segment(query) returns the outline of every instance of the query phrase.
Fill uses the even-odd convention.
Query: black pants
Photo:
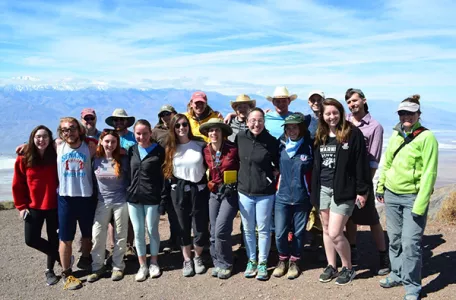
[[[57,209],[45,210],[29,209],[30,215],[24,222],[24,227],[25,243],[30,247],[34,248],[47,255],[47,269],[52,270],[56,261],[59,260],[59,255],[58,251],[59,243],[59,239],[57,231],[58,229],[58,220]],[[41,235],[42,228],[45,221],[46,221],[47,240],[42,238]]]
[[[166,205],[166,210],[167,212],[170,229],[170,241],[171,243],[176,245],[180,245],[180,237],[179,239],[180,233],[180,228],[178,218],[172,201],[168,201]]]

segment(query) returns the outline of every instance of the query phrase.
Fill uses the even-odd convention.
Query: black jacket
[[[276,191],[276,179],[273,173],[274,169],[279,170],[279,141],[275,138],[265,129],[256,137],[247,129],[238,133],[235,140],[238,147],[238,151],[240,162],[240,167],[238,175],[238,191],[246,195],[258,196],[265,195],[273,195]]]
[[[164,161],[165,151],[159,144],[142,160],[140,158],[137,144],[136,144],[128,149],[128,156],[130,160],[130,184],[127,190],[127,202],[136,203],[147,205],[159,205],[161,201],[161,195],[164,184],[164,179],[162,169],[162,165]]]
[[[343,144],[337,143],[336,154],[336,162],[333,185],[334,189],[334,201],[338,203],[350,201],[355,201],[357,195],[363,195],[368,192],[372,184],[370,170],[366,151],[366,147],[363,134],[357,127],[353,126],[348,142]],[[321,159],[320,148],[318,145],[314,151],[314,164],[312,176],[312,184],[311,201],[314,206],[318,207],[320,202],[321,176]]]

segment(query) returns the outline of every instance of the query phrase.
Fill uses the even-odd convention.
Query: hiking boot
[[[114,270],[112,271],[111,280],[114,281],[119,281],[123,279],[124,275],[122,270]]]
[[[256,276],[257,272],[257,265],[256,261],[254,261],[250,260],[247,265],[246,270],[244,272],[244,276],[247,278],[252,278]]]
[[[198,274],[202,274],[206,272],[206,267],[204,265],[203,260],[201,256],[200,256],[193,258],[195,273]]]
[[[339,273],[335,283],[338,285],[344,285],[349,284],[353,280],[356,275],[356,273],[354,269],[349,269],[345,267],[342,267],[341,271]]]
[[[289,266],[287,274],[287,278],[291,280],[294,279],[298,278],[301,272],[297,261],[291,261],[290,259]]]
[[[269,277],[267,268],[267,264],[266,262],[262,262],[258,264],[256,279],[261,281],[265,281],[269,279]]]
[[[91,270],[92,259],[91,256],[80,256],[79,261],[78,259],[77,267],[82,270]]]
[[[193,261],[191,260],[187,261],[184,261],[183,264],[183,268],[182,272],[184,277],[190,277],[195,275],[195,273],[193,265]]]
[[[322,274],[320,275],[319,280],[320,282],[325,283],[329,282],[333,279],[337,277],[338,274],[337,269],[335,269],[332,265],[328,265],[324,270]]]
[[[136,257],[137,255],[136,251],[133,246],[129,245],[127,245],[127,248],[124,256],[127,257],[133,256]]]
[[[211,276],[214,277],[218,277],[219,268],[218,267],[214,267],[211,272]]]
[[[379,269],[377,273],[378,275],[383,276],[389,274],[391,270],[390,267],[390,263],[389,256],[387,252],[385,252],[379,254],[380,263],[379,264]]]
[[[383,288],[391,288],[399,286],[403,285],[402,284],[401,282],[398,282],[391,279],[389,276],[384,278],[379,281],[379,285]]]
[[[218,274],[218,278],[221,279],[229,279],[227,278],[231,277],[232,269],[231,267],[226,269],[220,268],[219,267]]]
[[[273,272],[273,276],[276,277],[281,277],[285,275],[287,271],[287,261],[283,260],[279,260],[279,261],[276,267]]]
[[[157,278],[161,276],[161,271],[159,265],[155,263],[151,263],[149,267],[149,273],[151,278]]]
[[[53,270],[46,270],[45,274],[46,278],[46,284],[49,286],[56,284],[59,280],[55,274]]]
[[[82,287],[82,282],[78,279],[76,278],[72,275],[66,275],[63,273],[62,272],[62,277],[64,285],[64,290],[76,290]]]
[[[103,267],[98,270],[95,271],[87,277],[87,282],[88,282],[92,283],[96,281],[102,277],[106,271],[104,267]]]
[[[135,274],[135,279],[137,282],[141,282],[146,280],[146,279],[149,274],[149,270],[146,265],[141,265],[136,275]]]
[[[351,262],[353,265],[357,265],[359,261],[359,253],[357,247],[355,246],[353,247],[352,245],[351,250]]]

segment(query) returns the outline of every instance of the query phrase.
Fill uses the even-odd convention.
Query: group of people
[[[274,234],[279,261],[272,276],[294,279],[300,275],[300,262],[309,215],[320,219],[323,231],[323,242],[327,265],[318,280],[325,283],[334,280],[339,286],[351,283],[356,273],[352,263],[357,260],[356,236],[357,225],[369,225],[379,253],[378,275],[389,275],[380,280],[380,286],[387,288],[403,285],[406,291],[405,299],[419,299],[421,290],[421,240],[426,222],[427,209],[437,174],[438,145],[434,135],[420,124],[420,104],[418,94],[403,100],[397,110],[399,121],[387,146],[383,168],[375,191],[372,180],[379,165],[382,152],[383,128],[370,114],[364,93],[358,89],[348,89],[344,98],[351,114],[345,114],[343,105],[335,98],[325,98],[323,91],[311,91],[307,101],[314,114],[308,115],[289,111],[289,104],[298,98],[285,87],[278,87],[268,99],[275,108],[265,112],[247,95],[240,95],[230,104],[234,111],[224,118],[209,106],[206,94],[200,91],[193,93],[186,113],[179,113],[170,105],[163,105],[158,113],[159,123],[153,128],[147,120],[136,120],[122,109],[117,109],[105,121],[112,128],[99,131],[96,127],[97,115],[93,109],[83,109],[80,120],[72,117],[61,118],[58,129],[58,138],[54,140],[51,130],[41,125],[32,130],[28,143],[19,147],[13,182],[14,203],[24,221],[26,244],[47,255],[46,282],[51,285],[59,281],[53,270],[56,261],[61,265],[65,290],[82,287],[81,281],[72,274],[73,257],[72,246],[78,223],[81,233],[81,253],[77,267],[91,270],[87,282],[95,282],[106,273],[105,261],[107,236],[113,245],[111,278],[115,281],[123,279],[127,241],[134,243],[139,265],[135,280],[140,281],[161,276],[158,258],[160,242],[159,226],[160,215],[167,213],[170,226],[169,247],[180,247],[183,258],[183,277],[206,273],[207,266],[202,257],[204,247],[209,243],[213,267],[210,275],[223,279],[230,278],[233,268],[232,239],[233,221],[239,210],[242,223],[242,232],[248,261],[244,277],[268,280],[268,258]],[[375,198],[386,205],[387,231],[390,243],[388,252],[375,204]],[[150,261],[147,265],[146,231],[150,241]],[[41,238],[41,228],[46,221],[48,240]],[[340,258],[341,270],[337,265],[337,254]]]

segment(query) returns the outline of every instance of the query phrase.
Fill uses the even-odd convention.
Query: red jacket
[[[15,163],[13,181],[12,186],[13,196],[15,207],[19,210],[30,208],[42,210],[57,209],[57,191],[58,185],[57,162],[42,166],[37,166],[30,168],[26,167],[24,156],[18,156]]]
[[[222,147],[220,161],[221,159],[221,164],[217,170],[214,164],[214,156],[215,154],[210,145],[207,145],[204,149],[204,157],[207,164],[209,168],[209,173],[211,181],[216,184],[220,184],[223,183],[223,172],[230,170],[239,170],[239,165],[238,150],[235,144],[227,140],[225,140]]]

